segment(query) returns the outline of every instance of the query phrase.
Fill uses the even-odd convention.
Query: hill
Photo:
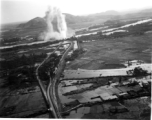
[[[44,19],[44,18],[37,17],[25,23],[20,24],[18,27],[19,28],[24,29],[37,28],[45,28],[47,24],[46,23]]]

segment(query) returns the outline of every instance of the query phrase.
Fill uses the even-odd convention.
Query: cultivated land
[[[121,63],[128,60],[142,60],[148,63],[152,62],[151,61],[151,52],[152,34],[150,33],[145,34],[140,36],[130,36],[119,38],[101,39],[95,41],[85,42],[81,44],[83,48],[87,50],[86,53],[85,53],[69,64],[67,65],[67,69],[79,69],[77,68],[92,70],[100,69],[115,68],[119,68],[124,67]]]
[[[117,77],[111,77],[109,80],[115,82],[110,85],[105,85],[109,79],[105,78],[98,78],[75,80],[68,80],[62,81],[60,85],[59,86],[59,93],[61,101],[62,102],[64,111],[66,111],[71,108],[78,107],[70,111],[69,114],[65,114],[65,118],[85,118],[94,119],[92,118],[101,119],[137,119],[141,120],[143,119],[147,120],[151,118],[149,117],[150,113],[150,106],[151,100],[150,102],[150,97],[140,97],[136,94],[141,92],[142,88],[139,84],[129,86],[129,80],[134,79],[132,78],[125,78],[123,81],[123,85],[118,84],[119,78]],[[149,77],[144,78],[136,79],[138,81],[142,80],[142,81],[146,82],[151,81]],[[69,92],[72,91],[79,91],[78,93],[74,94],[65,95],[65,93]],[[126,94],[123,96],[127,96],[122,100],[117,100],[119,99],[117,98],[121,96],[121,94]],[[88,82],[82,84],[76,85],[76,83],[86,81],[84,80],[88,81]],[[133,91],[137,93],[133,95],[131,95],[129,91]],[[96,84],[100,85],[97,87],[91,88],[92,85],[98,85]],[[91,83],[87,83],[90,81],[92,81]]]

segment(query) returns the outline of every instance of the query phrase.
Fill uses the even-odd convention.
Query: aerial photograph
[[[0,0],[0,10],[1,15],[0,26],[0,118],[10,118],[59,119],[109,119],[114,120],[118,119],[125,120],[151,120],[151,91],[152,69],[152,0]]]

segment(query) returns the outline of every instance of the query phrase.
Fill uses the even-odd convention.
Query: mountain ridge
[[[122,14],[121,12],[118,12],[114,10],[110,10],[103,12],[92,14],[87,15],[83,16],[74,15],[67,13],[62,13],[66,16],[65,17],[67,23],[67,26],[73,29],[81,27],[89,27],[90,25],[97,24],[101,24],[107,20],[110,19],[122,19],[133,18],[137,17],[137,18],[141,17],[145,17],[149,16],[152,17],[152,8],[147,8],[149,9],[139,10],[134,13],[134,12]],[[38,17],[36,17],[32,19],[25,23],[20,24],[18,27],[18,28],[25,29],[37,28],[41,28],[45,29],[46,27],[46,23],[44,19],[45,18]]]
[[[77,16],[67,13],[63,13],[65,16],[65,18],[68,26],[70,24],[75,24],[85,22],[90,22],[98,18],[98,19],[102,19],[102,18],[104,19],[106,17],[110,18],[110,16],[114,15],[118,15],[118,12],[116,11],[111,10],[109,11],[104,12],[93,14],[92,14],[85,16]],[[44,18],[40,17],[36,17],[30,20],[25,23],[19,24],[20,25],[16,28],[24,29],[37,28],[46,28],[46,26],[47,26]]]

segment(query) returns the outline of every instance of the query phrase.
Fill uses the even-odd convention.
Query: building
[[[74,41],[74,50],[78,49],[78,42],[76,41]]]

